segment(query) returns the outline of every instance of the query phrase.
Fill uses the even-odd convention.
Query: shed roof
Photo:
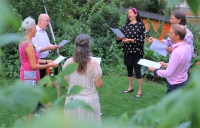
[[[162,16],[164,15],[154,13],[143,11],[138,10],[141,17],[143,18],[147,18],[160,21],[169,22],[170,18],[169,16]],[[122,8],[121,10],[124,12],[128,11],[127,10],[127,8]]]
[[[157,20],[167,22],[169,22],[170,18],[169,16],[162,16],[164,15],[154,13],[143,11],[138,10],[141,17],[146,18]]]

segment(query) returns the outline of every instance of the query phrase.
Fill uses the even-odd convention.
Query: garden
[[[188,86],[176,91],[169,95],[165,96],[166,88],[166,83],[165,79],[158,78],[154,78],[152,73],[149,72],[146,67],[142,67],[143,81],[143,95],[140,99],[135,98],[136,92],[122,95],[122,91],[126,89],[128,82],[126,76],[126,69],[123,63],[122,45],[116,43],[116,37],[109,28],[120,28],[124,25],[126,18],[126,14],[121,10],[133,5],[140,10],[149,11],[169,16],[175,7],[181,0],[176,1],[170,0],[167,2],[164,0],[142,0],[128,0],[123,2],[119,0],[67,0],[44,0],[48,13],[51,18],[51,22],[56,38],[56,43],[61,42],[64,38],[71,41],[60,50],[60,54],[67,58],[71,57],[74,49],[74,40],[77,35],[83,33],[87,33],[92,37],[91,48],[93,56],[102,57],[101,65],[103,72],[103,86],[98,91],[100,99],[102,116],[102,127],[153,127],[200,127],[200,110],[199,93],[200,87],[198,86],[199,80],[199,75],[200,67],[195,65],[200,59],[200,46],[199,41],[200,37],[199,30],[200,26],[191,22],[187,24],[188,28],[192,31],[194,38],[195,55],[192,60]],[[63,76],[72,73],[78,65],[74,64],[70,65],[63,71],[61,69],[62,63],[59,67],[59,71],[58,75],[48,76],[41,80],[38,84],[36,90],[19,81],[19,74],[20,62],[18,52],[18,42],[22,39],[22,35],[18,30],[22,20],[29,16],[33,17],[36,21],[40,13],[44,13],[44,4],[39,0],[26,1],[20,0],[2,0],[0,7],[2,9],[0,17],[1,34],[0,39],[1,40],[0,49],[0,127],[92,127],[96,126],[90,122],[82,122],[78,123],[72,119],[64,120],[63,115],[64,103],[67,91],[68,83],[65,81]],[[46,105],[49,109],[48,113],[44,113],[44,118],[35,119],[31,124],[27,124],[25,114],[30,113],[36,106],[39,101]],[[145,43],[145,58],[155,61],[168,61],[169,55],[165,58],[157,53],[149,49],[149,44]],[[82,102],[72,102],[66,109],[72,109],[78,107],[82,107],[89,111],[92,111],[90,106]],[[194,2],[187,1],[195,15],[198,13],[200,2],[197,0]],[[155,30],[152,24],[151,29],[150,36],[159,37],[161,31]],[[70,91],[70,95],[76,95],[82,89],[78,86]],[[58,56],[56,52],[52,52],[49,58],[53,60]],[[133,86],[137,91],[137,85],[134,80]],[[51,85],[52,81],[57,83],[53,88]],[[52,38],[49,30],[48,32],[49,37]],[[153,9],[151,5],[156,5]],[[48,85],[44,89],[44,84]],[[161,21],[160,28],[163,25]]]

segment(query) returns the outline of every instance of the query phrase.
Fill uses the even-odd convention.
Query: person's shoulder
[[[73,62],[73,58],[71,57],[66,60],[67,61],[72,63]]]
[[[92,65],[97,66],[98,64],[99,63],[95,60],[91,59],[90,62]]]

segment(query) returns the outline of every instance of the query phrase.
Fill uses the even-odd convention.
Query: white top
[[[65,116],[68,117],[72,118],[73,117],[83,120],[83,119],[90,122],[94,122],[99,123],[101,122],[100,107],[99,98],[97,90],[96,91],[95,81],[97,81],[102,74],[102,70],[100,66],[96,61],[91,59],[88,64],[87,67],[86,71],[84,74],[80,74],[76,71],[69,75],[70,76],[65,76],[69,78],[69,91],[73,86],[78,85],[79,85],[83,87],[82,91],[77,95],[73,96],[67,96],[66,98],[65,105],[67,105],[71,100],[76,99],[82,100],[89,104],[93,108],[94,112],[95,113],[87,111],[81,108],[79,108],[72,110],[65,109],[64,112]],[[72,58],[68,58],[63,67],[63,69],[68,65],[71,63],[73,63],[73,59]]]
[[[36,50],[39,54],[39,58],[45,58],[49,55],[49,51],[51,50],[43,51],[45,52],[40,52],[41,48],[44,47],[52,45],[51,43],[50,45],[50,41],[48,36],[45,30],[43,30],[38,26],[36,24],[36,27],[37,31],[35,36],[36,37],[32,38],[32,41],[36,49]]]

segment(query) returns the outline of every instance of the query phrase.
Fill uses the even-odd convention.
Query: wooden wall
[[[167,22],[165,22],[163,28],[161,35],[159,38],[159,39],[163,39],[165,35],[167,35],[171,26],[171,24]],[[157,20],[150,19],[150,20],[152,23],[154,27],[155,32],[156,31],[161,23],[162,22],[160,22]],[[150,23],[149,23],[147,18],[143,18],[142,20],[145,26],[146,30],[150,30]]]

